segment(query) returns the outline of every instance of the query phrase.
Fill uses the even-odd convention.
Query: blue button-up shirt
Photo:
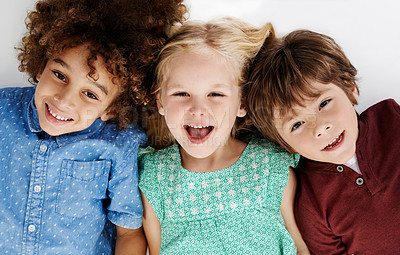
[[[135,229],[142,225],[142,206],[138,186],[137,159],[137,147],[145,141],[145,134],[136,126],[121,131],[113,124],[108,124],[98,119],[88,128],[82,131],[53,137],[43,132],[39,125],[37,112],[34,102],[34,87],[0,89],[0,254],[111,254],[110,231],[104,228],[108,218],[111,222],[122,227]]]

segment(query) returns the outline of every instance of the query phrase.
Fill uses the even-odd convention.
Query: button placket
[[[48,147],[44,144],[40,145],[40,146],[39,150],[43,153],[46,152],[47,148]]]
[[[29,225],[28,227],[28,231],[30,232],[34,232],[36,229],[37,228],[33,225]]]
[[[43,187],[45,187],[46,173],[47,166],[49,154],[50,142],[52,141],[44,140],[38,140],[38,143],[34,153],[32,164],[31,183],[29,191],[25,221],[25,225],[26,229],[24,232],[24,238],[25,242],[22,248],[24,254],[29,250],[34,251],[37,249],[37,245],[39,241],[37,233],[40,231],[42,217],[44,196]]]
[[[41,186],[37,185],[35,186],[34,187],[34,192],[38,193],[39,192],[41,191]]]

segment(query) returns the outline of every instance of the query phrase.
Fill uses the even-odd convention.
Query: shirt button
[[[35,227],[34,225],[29,225],[28,228],[29,233],[30,232],[34,232],[36,228]]]
[[[37,186],[34,186],[34,192],[36,192],[37,193],[41,191],[41,187],[39,185],[35,185]]]
[[[40,151],[43,152],[45,152],[47,150],[47,146],[45,145],[41,145],[40,147]]]
[[[356,184],[360,186],[363,185],[364,181],[363,178],[360,177],[356,179]]]
[[[339,172],[343,172],[344,169],[342,165],[341,167],[340,165],[336,167],[337,171]]]

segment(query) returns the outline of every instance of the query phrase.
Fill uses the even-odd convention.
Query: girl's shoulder
[[[299,154],[291,154],[285,150],[274,143],[266,139],[260,138],[255,138],[250,141],[248,146],[249,150],[248,154],[252,155],[252,154],[256,153],[258,158],[263,162],[275,163],[279,165],[289,165],[294,167],[298,165],[297,164],[299,159]]]
[[[251,150],[258,151],[265,154],[269,155],[280,154],[289,154],[288,152],[274,143],[266,139],[262,138],[252,138],[254,139],[250,140],[249,145],[248,145]]]
[[[158,174],[160,172],[171,171],[175,168],[171,166],[176,166],[180,165],[180,158],[179,149],[177,145],[173,145],[169,147],[161,150],[157,150],[151,147],[139,148],[138,153],[138,160],[139,170],[142,172],[150,172],[154,174]]]
[[[173,145],[164,149],[155,149],[149,146],[144,148],[145,147],[140,147],[138,150],[140,160],[148,162],[160,162],[171,161],[177,160],[177,157],[179,157],[179,149],[177,145]]]

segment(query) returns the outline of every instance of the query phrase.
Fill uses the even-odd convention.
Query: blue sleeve
[[[116,225],[130,229],[136,229],[142,226],[143,209],[138,184],[138,168],[137,153],[139,145],[141,144],[144,138],[144,133],[136,133],[136,135],[130,135],[125,137],[125,139],[118,139],[123,150],[120,154],[115,156],[120,159],[112,169],[109,180],[108,195],[110,199],[110,203],[108,207],[108,212],[107,216],[110,221]]]

